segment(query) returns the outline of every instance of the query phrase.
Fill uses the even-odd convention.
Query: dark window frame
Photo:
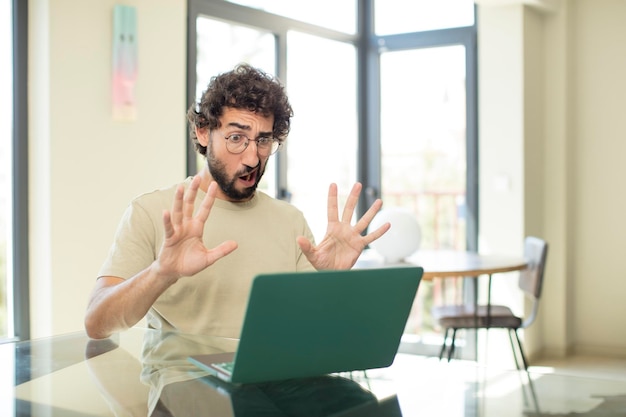
[[[15,338],[22,340],[30,340],[29,275],[29,239],[28,168],[28,90],[27,86],[28,68],[28,2],[17,0],[13,0],[13,14],[12,18],[13,28],[13,120],[12,155],[13,165],[12,170],[13,192],[12,199],[13,227],[11,235],[13,242],[12,260],[13,264],[13,276],[8,278],[13,280],[13,314]]]
[[[287,31],[293,30],[338,41],[356,45],[358,41],[357,35],[349,34],[262,11],[222,0],[188,0],[187,17],[188,28],[187,37],[187,93],[186,97],[188,107],[194,103],[196,91],[196,20],[199,15],[208,16],[273,33],[277,40],[276,61],[276,76],[287,84]],[[277,179],[276,188],[279,199],[289,195],[287,188],[286,167],[286,158],[279,153],[274,156],[277,161]],[[186,163],[187,175],[195,175],[197,156],[187,131],[187,147]]]
[[[357,54],[357,91],[358,121],[357,180],[363,184],[364,190],[360,197],[356,215],[361,216],[374,200],[381,195],[381,145],[379,140],[381,133],[380,110],[381,95],[380,86],[380,59],[382,52],[455,45],[464,45],[466,53],[466,166],[466,249],[473,251],[478,250],[478,174],[478,103],[477,72],[477,10],[475,6],[475,20],[473,26],[388,35],[376,35],[374,21],[374,0],[356,0],[357,12],[357,34],[346,34],[221,0],[188,0],[187,99],[189,105],[195,101],[196,65],[196,18],[202,15],[274,33],[277,40],[277,76],[288,84],[286,76],[287,49],[286,40],[288,30],[294,30],[321,37],[353,44]],[[286,164],[286,156],[277,155],[277,183],[278,197],[289,195]],[[462,352],[463,357],[476,358],[475,335],[467,334],[468,345]],[[195,175],[196,157],[192,143],[188,140],[188,175]],[[476,279],[467,279],[464,284],[464,298],[470,298],[476,291]]]
[[[374,0],[357,0],[357,33],[353,35],[340,32],[221,0],[188,0],[187,87],[187,102],[189,106],[195,101],[196,77],[196,20],[199,15],[205,15],[243,25],[247,25],[274,33],[277,38],[277,76],[287,83],[286,74],[286,35],[288,30],[296,30],[313,35],[354,44],[357,50],[357,91],[359,139],[358,146],[357,180],[363,183],[365,192],[361,195],[357,211],[360,216],[380,194],[381,184],[380,153],[380,122],[379,118],[380,94],[380,74],[379,65],[381,51],[386,51],[458,44],[465,46],[466,51],[467,99],[467,159],[466,202],[468,210],[467,225],[467,249],[477,250],[478,220],[478,148],[477,109],[477,45],[476,24],[469,27],[445,29],[422,32],[377,36],[374,30]],[[288,194],[285,164],[287,159],[278,155],[277,189],[280,196]],[[196,168],[196,152],[188,139],[187,154],[187,174],[194,175]]]

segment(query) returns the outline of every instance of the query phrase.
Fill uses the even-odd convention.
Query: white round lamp
[[[419,248],[421,241],[421,230],[414,214],[408,210],[400,208],[383,209],[376,214],[369,226],[370,231],[375,230],[388,221],[392,227],[381,237],[370,244],[370,247],[383,257],[386,263],[397,263],[416,252]]]

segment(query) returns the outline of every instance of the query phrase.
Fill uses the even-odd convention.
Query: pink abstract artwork
[[[113,44],[112,93],[113,115],[114,120],[129,121],[135,120],[137,116],[135,89],[138,71],[137,58],[137,15],[135,7],[116,5],[114,9],[113,26]]]

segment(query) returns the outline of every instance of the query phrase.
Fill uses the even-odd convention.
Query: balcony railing
[[[385,192],[383,196],[384,206],[389,207],[400,207],[414,212],[420,226],[422,237],[420,249],[435,250],[439,249],[450,250],[462,250],[466,249],[465,191],[420,191],[418,192]],[[435,327],[430,312],[432,306],[454,302],[461,302],[463,296],[462,277],[443,280],[435,280],[421,284],[406,328],[405,333],[419,335],[423,337],[429,333],[439,333],[439,329]]]

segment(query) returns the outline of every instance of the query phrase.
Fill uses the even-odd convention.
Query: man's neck
[[[213,179],[207,168],[205,166],[199,174],[201,177],[201,182],[199,188],[206,193],[210,184],[213,180]],[[218,194],[220,194],[222,190],[218,190]],[[222,199],[224,198],[220,197],[218,197]]]

